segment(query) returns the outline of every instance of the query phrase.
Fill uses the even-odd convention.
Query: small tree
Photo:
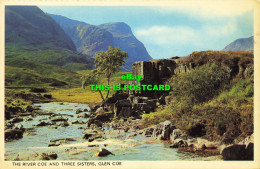
[[[85,85],[86,86],[90,84],[96,84],[98,81],[98,77],[97,70],[95,69],[93,70],[91,70],[91,72],[87,74],[85,74],[81,76],[82,88],[85,89]]]
[[[125,59],[128,58],[128,54],[127,53],[122,51],[121,48],[114,48],[114,47],[110,45],[107,51],[103,52],[97,52],[95,58],[96,74],[94,75],[90,75],[90,77],[98,77],[95,75],[99,74],[102,75],[104,74],[107,80],[107,85],[111,84],[110,83],[110,80],[112,76],[115,72],[119,71],[119,68],[125,63]],[[109,94],[109,89],[107,92],[106,97],[103,97],[102,93],[99,89],[99,92],[104,103],[107,103],[104,101],[108,98]],[[92,84],[94,84],[93,82]]]

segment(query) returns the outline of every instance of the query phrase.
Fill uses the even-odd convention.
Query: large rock
[[[23,138],[23,133],[24,131],[23,130],[15,129],[8,129],[6,130],[5,131],[5,140],[10,140]]]
[[[16,123],[24,121],[23,120],[23,118],[17,117],[14,118],[8,121],[11,123]]]
[[[163,129],[162,127],[162,132],[161,139],[164,140],[169,140],[170,139],[170,135],[175,128],[170,121],[166,120],[166,121],[162,123]]]
[[[107,130],[105,133],[105,137],[108,138],[114,138],[125,137],[126,135],[125,131],[123,130]]]
[[[89,118],[91,116],[89,114],[82,112],[84,113],[79,113],[77,117],[78,118]]]
[[[244,145],[234,144],[235,145],[230,145],[222,149],[221,154],[224,160],[253,160],[254,155],[253,157],[254,144],[252,143],[251,142],[248,146]]]
[[[146,137],[151,137],[153,134],[154,128],[152,127],[150,128],[143,129],[145,130],[142,132],[142,135]]]
[[[72,141],[77,141],[73,138],[61,138],[57,139],[51,139],[49,144],[48,147],[58,146],[62,144],[66,144]]]
[[[129,100],[125,99],[126,100],[118,100],[114,105],[114,113],[116,117],[131,117],[133,115],[132,106]]]
[[[84,132],[83,137],[81,138],[86,139],[90,142],[94,141],[94,140],[99,138],[103,138],[103,134],[105,134],[100,130],[86,129]]]
[[[37,124],[35,125],[38,126],[42,126],[53,125],[51,123],[43,121],[42,121]]]
[[[240,144],[235,144],[227,146],[221,149],[221,154],[224,160],[254,160],[254,134],[250,135],[252,136],[249,136],[242,141],[241,142]]]
[[[184,132],[179,129],[174,129],[170,135],[170,140],[173,141],[180,138],[183,139],[187,139],[188,137]]]
[[[14,123],[13,129],[18,130],[26,131],[25,130],[25,129],[22,124],[18,123],[16,123],[15,125]]]
[[[172,132],[175,128],[171,122],[167,120],[166,121],[159,124],[153,127],[154,129],[152,135],[154,137],[156,137],[162,140],[169,140],[170,138],[170,136]]]
[[[52,152],[48,153],[44,153],[28,152],[21,152],[23,153],[19,153],[14,160],[15,161],[31,161],[46,160],[54,160],[58,158],[56,157],[58,157],[56,153]]]
[[[188,147],[188,144],[186,140],[180,139],[176,139],[170,146],[170,148],[177,148],[184,147]]]
[[[101,157],[106,156],[112,154],[111,152],[104,148],[100,148],[98,152],[97,151],[96,156],[100,156]]]

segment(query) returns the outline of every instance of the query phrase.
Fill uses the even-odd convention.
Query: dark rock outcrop
[[[129,100],[125,99],[126,100],[118,100],[114,105],[114,113],[116,117],[128,117],[133,116],[132,105]]]
[[[100,156],[101,157],[106,156],[112,154],[111,152],[104,148],[103,148],[99,149],[99,150],[96,154],[96,156]]]
[[[24,131],[19,129],[9,129],[5,130],[5,140],[11,140],[23,138],[23,135]]]

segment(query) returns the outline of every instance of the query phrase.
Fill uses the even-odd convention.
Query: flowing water
[[[169,148],[170,143],[156,140],[153,138],[148,138],[138,135],[135,137],[126,137],[102,140],[96,140],[92,142],[82,139],[82,137],[84,130],[77,128],[81,127],[85,128],[87,124],[71,124],[66,127],[59,127],[56,129],[46,126],[38,127],[33,125],[39,124],[39,120],[47,122],[50,121],[49,115],[35,116],[32,121],[24,121],[20,123],[25,127],[23,128],[31,128],[30,132],[35,134],[24,134],[23,138],[5,143],[5,156],[7,160],[16,157],[19,152],[55,152],[58,156],[57,160],[133,160],[154,161],[161,160],[165,161],[184,160],[191,160],[199,157],[193,153],[179,152],[175,149]],[[81,120],[86,122],[88,119],[77,118],[76,111],[78,109],[84,110],[89,110],[88,106],[83,104],[69,103],[63,103],[51,102],[53,103],[34,104],[43,110],[52,112],[56,114],[62,114],[63,117],[68,118],[69,123],[73,120]],[[73,138],[77,141],[71,141],[56,147],[47,147],[51,139],[59,139],[61,138]],[[93,154],[97,153],[99,148],[104,146],[115,155],[109,155],[105,157],[97,157]],[[127,136],[130,133],[126,133]]]

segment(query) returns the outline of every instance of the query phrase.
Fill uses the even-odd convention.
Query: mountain
[[[5,41],[6,51],[5,56],[7,61],[9,60],[22,59],[47,64],[51,64],[73,70],[87,69],[92,67],[91,63],[91,59],[77,53],[75,45],[71,39],[56,22],[37,7],[35,6],[6,6],[5,11]]]
[[[5,22],[6,26],[6,43],[14,43],[24,45],[33,45],[31,46],[47,45],[45,44],[52,45],[58,47],[64,48],[75,51],[75,46],[72,41],[65,33],[55,21],[48,16],[42,11],[38,7],[32,6],[7,6],[5,14],[6,20]]]
[[[228,45],[222,50],[224,51],[246,51],[253,52],[254,50],[254,37],[252,36],[248,38],[241,38],[234,41]]]
[[[139,61],[145,61],[152,60],[152,58],[148,53],[145,47],[133,34],[130,27],[125,23],[121,22],[117,22],[115,23],[110,23],[99,25],[98,27],[106,30],[112,34],[114,39],[113,44],[116,47],[121,47],[123,51],[126,51],[130,57],[128,60],[128,62],[131,66],[134,62]]]
[[[123,67],[123,71],[131,71],[133,63],[137,61],[145,61],[153,59],[148,53],[145,47],[133,34],[130,27],[126,23],[120,22],[112,23],[108,23],[97,26],[91,25],[83,22],[72,20],[68,18],[59,15],[47,14],[52,17],[70,37],[73,41],[76,46],[78,52],[86,55],[90,55],[92,58],[95,57],[95,53],[99,51],[104,51],[108,50],[108,46],[111,45],[115,47],[121,47],[122,50],[128,53],[129,57],[126,63]]]

